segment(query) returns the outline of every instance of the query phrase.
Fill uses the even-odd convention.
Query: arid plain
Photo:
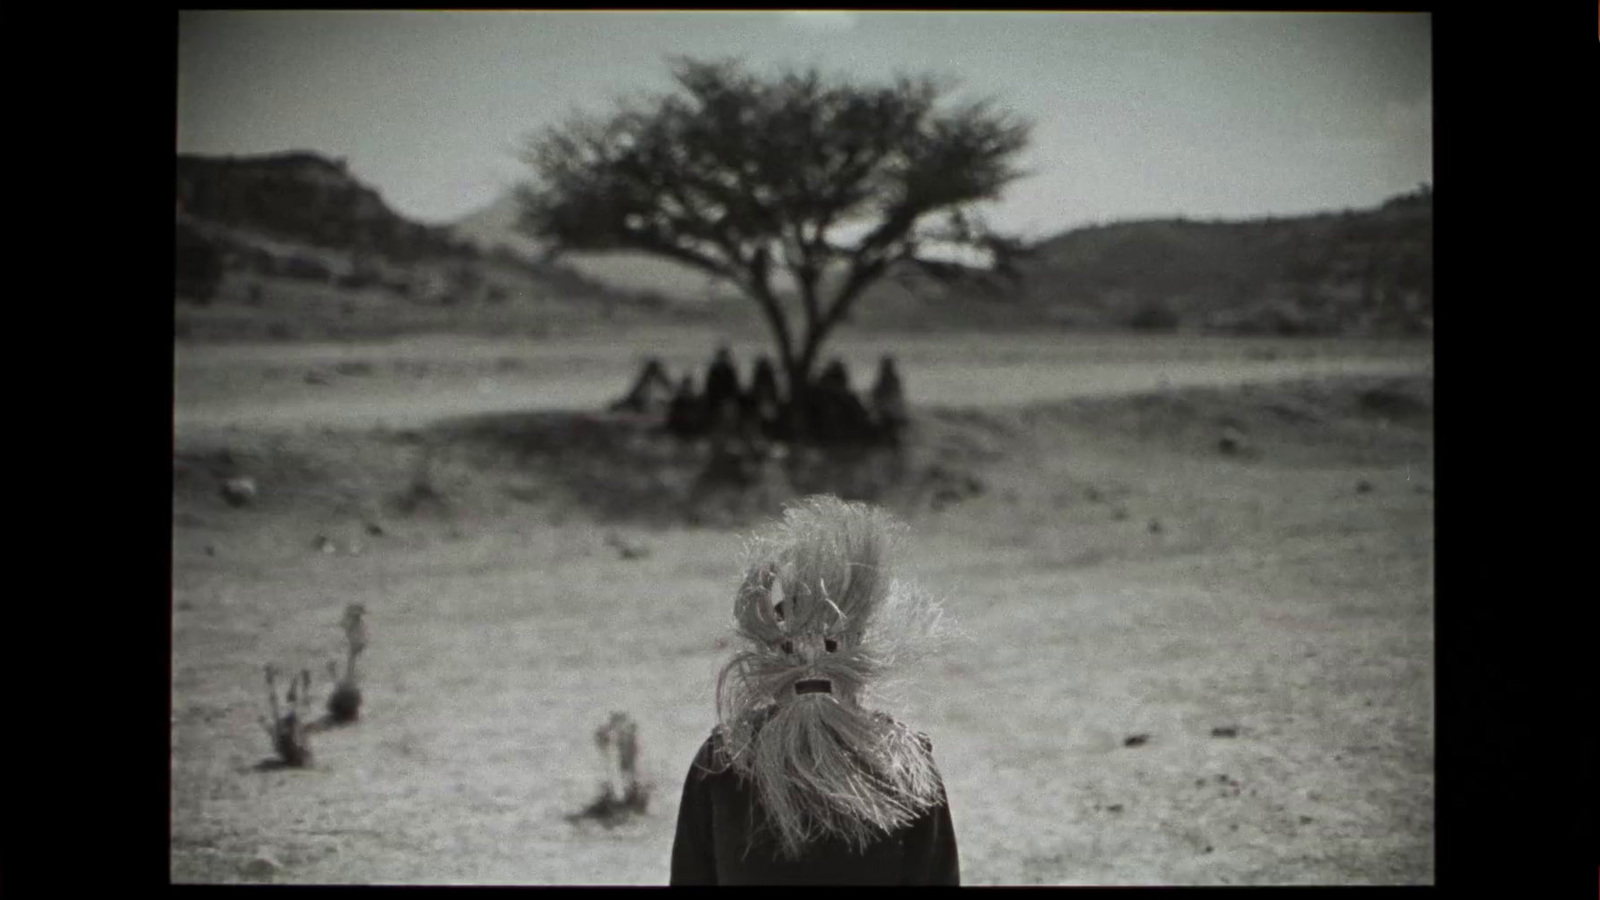
[[[725,658],[741,531],[800,489],[781,479],[739,502],[699,503],[691,476],[704,451],[599,412],[653,353],[675,374],[705,362],[720,336],[709,329],[636,329],[602,337],[426,338],[344,343],[179,344],[175,347],[171,878],[178,882],[449,884],[664,884],[679,790],[692,755],[713,724],[712,677]],[[842,335],[836,347],[861,382],[884,351],[898,355],[914,417],[904,457],[856,482],[909,523],[900,573],[941,595],[964,637],[891,698],[895,713],[932,737],[950,795],[966,884],[1430,884],[1434,877],[1433,385],[1431,341],[1105,335]],[[314,735],[311,768],[259,768],[272,750],[261,728],[264,664],[311,669],[319,705],[347,602],[366,604],[372,643],[362,661],[365,704],[359,724]],[[614,829],[568,819],[593,798],[602,772],[592,733],[616,709],[635,718],[653,794],[648,815]],[[220,489],[237,476],[254,480],[255,498],[235,507]],[[759,344],[732,339],[742,372]]]

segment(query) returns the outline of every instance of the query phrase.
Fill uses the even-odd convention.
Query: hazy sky
[[[524,137],[578,109],[602,112],[617,95],[668,88],[667,55],[740,56],[754,65],[809,64],[877,80],[900,71],[954,76],[967,94],[992,96],[1037,123],[1022,165],[1037,174],[1012,186],[991,218],[996,225],[1043,237],[1085,223],[1170,215],[1231,218],[1367,206],[1432,179],[1431,39],[1428,14],[1195,13],[371,12],[208,11],[180,13],[177,149],[181,152],[245,154],[305,149],[348,159],[352,174],[375,187],[395,210],[421,221],[450,221],[483,206],[530,173],[516,157]]]

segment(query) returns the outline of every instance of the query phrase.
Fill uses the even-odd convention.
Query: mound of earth
[[[333,431],[294,435],[233,435],[225,442],[181,448],[174,461],[174,498],[191,515],[212,515],[243,504],[265,511],[315,508],[326,520],[462,522],[538,513],[558,522],[571,519],[655,526],[740,527],[778,513],[793,498],[818,492],[871,501],[911,518],[995,493],[1000,468],[1018,469],[1018,491],[1026,491],[1028,457],[1065,445],[1106,448],[1159,465],[1163,456],[1311,462],[1335,451],[1347,460],[1379,464],[1412,456],[1432,443],[1432,378],[1412,378],[1171,391],[1128,398],[1081,399],[1008,410],[924,410],[914,417],[901,447],[836,448],[771,446],[761,455],[731,453],[707,439],[685,442],[666,433],[657,419],[618,413],[548,412],[483,415],[449,420],[419,431]],[[229,483],[249,478],[252,496],[229,499]]]
[[[982,481],[974,469],[985,453],[961,436],[964,427],[936,415],[923,418],[903,447],[822,447],[773,444],[752,450],[707,439],[684,441],[667,434],[658,420],[625,414],[543,413],[483,416],[443,423],[435,432],[436,441],[451,448],[456,460],[502,485],[508,494],[527,500],[541,500],[559,510],[606,521],[631,521],[654,525],[736,526],[779,513],[788,500],[815,493],[828,493],[908,511],[919,506],[939,507],[982,491]]]

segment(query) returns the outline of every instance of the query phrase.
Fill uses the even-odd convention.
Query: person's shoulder
[[[726,751],[726,727],[719,725],[711,730],[698,749],[694,761],[694,769],[707,775],[721,772],[727,768]]]
[[[688,781],[703,790],[720,791],[735,789],[743,780],[738,773],[735,760],[730,752],[728,742],[729,738],[725,730],[720,726],[710,733],[702,742],[689,769]]]
[[[933,749],[933,743],[930,736],[924,732],[916,730],[907,724],[886,713],[879,712],[875,714],[896,731],[906,737],[914,739],[925,751],[931,753]]]
[[[686,779],[690,785],[702,785],[719,773],[720,769],[717,748],[717,736],[714,732],[700,744],[688,768]]]
[[[716,756],[724,744],[724,728],[719,725],[712,729],[702,742],[697,753],[697,761],[702,761]]]

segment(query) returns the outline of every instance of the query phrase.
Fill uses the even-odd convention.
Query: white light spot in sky
[[[809,10],[805,11],[791,11],[783,14],[788,24],[819,31],[839,31],[852,29],[857,24],[857,15],[851,12],[841,11]]]

